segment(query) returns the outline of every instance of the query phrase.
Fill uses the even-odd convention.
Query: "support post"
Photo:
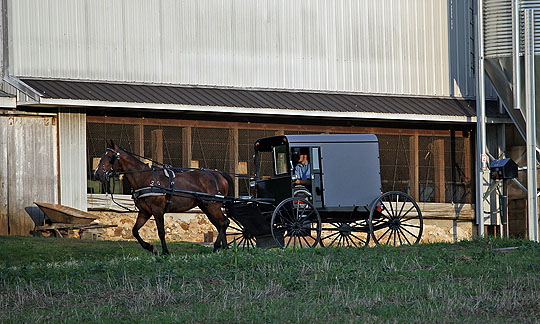
[[[508,196],[507,189],[508,181],[504,180],[502,184],[503,188],[502,199],[499,200],[499,208],[501,217],[501,221],[499,225],[499,229],[502,237],[508,237]],[[498,124],[497,127],[497,159],[506,158],[505,151],[506,153],[506,128],[505,124]]]
[[[472,165],[471,161],[472,153],[472,146],[471,133],[466,132],[464,135],[464,162],[465,160],[464,169],[465,178],[466,186],[465,184],[466,196],[466,200],[468,204],[472,202],[473,183],[472,178]]]
[[[519,4],[520,0],[512,0],[512,35],[513,67],[513,109],[520,109],[521,105],[521,63],[519,58],[520,44],[520,23]]]
[[[155,129],[157,130],[152,130],[151,134],[152,148],[152,160],[156,161],[157,162],[163,163],[163,130],[159,129]]]
[[[536,149],[536,125],[535,108],[534,51],[534,9],[527,9],[525,12],[525,31],[524,35],[525,43],[525,75],[526,107],[527,112],[526,125],[527,161],[527,193],[528,199],[527,203],[528,213],[528,233],[529,239],[538,242],[538,218],[537,195]]]
[[[182,130],[182,164],[184,168],[190,168],[191,166],[192,154],[192,128],[190,127],[183,127]]]
[[[418,156],[419,154],[418,150],[419,146],[418,138],[419,140],[417,133],[409,138],[409,159],[410,163],[409,167],[410,189],[410,195],[417,201],[419,201],[419,160]]]
[[[501,211],[501,236],[504,237],[508,238],[509,237],[508,210],[508,179],[504,179],[502,184],[503,188],[502,202]]]
[[[239,159],[238,136],[238,128],[229,128],[229,159],[231,163],[230,170],[228,171],[235,173],[235,174],[239,173],[238,170]],[[239,184],[238,177],[233,177],[234,183],[234,190],[235,196],[239,191]]]
[[[144,126],[141,124],[137,125],[135,125],[134,130],[134,153],[140,155],[140,156],[144,156]]]
[[[484,237],[484,206],[483,202],[484,186],[484,169],[487,168],[486,141],[485,118],[485,81],[484,58],[483,29],[483,0],[477,0],[476,13],[476,27],[475,31],[476,51],[476,63],[475,67],[476,77],[476,101],[477,117],[476,164],[476,201],[475,208],[478,227],[478,233],[479,237]]]
[[[445,170],[445,160],[444,143],[444,139],[440,138],[434,140],[434,149],[435,163],[434,167],[435,177],[435,201],[439,203],[445,203]]]

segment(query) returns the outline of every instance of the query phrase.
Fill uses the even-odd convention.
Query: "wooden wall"
[[[35,221],[43,220],[43,216],[34,202],[58,203],[57,124],[57,117],[47,116],[0,116],[0,175],[0,235],[29,235],[30,230],[34,228]]]

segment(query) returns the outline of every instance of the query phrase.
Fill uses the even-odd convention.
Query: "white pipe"
[[[528,199],[527,203],[528,213],[528,231],[529,239],[538,242],[538,218],[537,195],[536,152],[536,131],[535,102],[534,57],[534,9],[528,9],[524,11],[525,21],[525,78],[527,118],[526,117],[527,167],[527,193]]]
[[[513,0],[512,5],[512,29],[513,65],[513,109],[520,109],[521,105],[521,68],[519,52],[520,52],[520,27],[519,0]]]
[[[484,170],[487,166],[486,143],[485,118],[485,82],[484,59],[483,28],[483,0],[477,0],[476,30],[475,28],[476,36],[475,38],[476,42],[476,74],[477,78],[476,87],[477,128],[476,155],[476,218],[478,226],[478,233],[479,237],[484,237],[484,202],[483,198],[484,186]]]

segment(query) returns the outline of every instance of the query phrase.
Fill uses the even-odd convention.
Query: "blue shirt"
[[[300,180],[309,180],[311,179],[311,175],[309,163],[307,161],[305,164],[299,163],[296,165],[295,170],[295,174],[297,179]]]

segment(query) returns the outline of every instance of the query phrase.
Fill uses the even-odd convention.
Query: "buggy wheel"
[[[321,242],[321,246],[341,246],[345,247],[349,246],[356,247],[364,246],[369,244],[370,238],[369,226],[367,220],[357,220],[359,221],[348,223],[339,222],[333,223],[325,223],[322,229]]]
[[[280,247],[315,247],[320,243],[321,231],[321,219],[319,214],[315,207],[311,204],[307,198],[296,197],[292,197],[282,201],[273,212],[271,220],[271,232],[274,239]]]
[[[408,245],[417,244],[420,240],[423,229],[423,218],[419,207],[412,197],[402,192],[388,192],[379,197],[372,205],[370,210],[369,223],[370,231],[375,243],[395,246],[400,245]]]
[[[255,238],[253,235],[248,234],[246,230],[243,225],[233,219],[229,218],[230,219],[230,223],[226,231],[227,244],[227,248],[233,248],[236,241],[238,248],[245,249],[252,247],[256,247],[256,243]]]

